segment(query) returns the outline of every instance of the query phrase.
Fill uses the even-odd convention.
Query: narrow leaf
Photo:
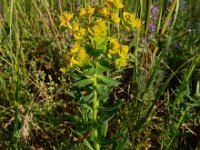
[[[117,81],[111,78],[103,76],[104,75],[100,75],[96,77],[103,82],[105,84],[109,86],[117,86],[120,82]]]
[[[101,117],[100,116],[100,120],[101,122],[108,121],[113,118],[116,113],[116,111],[113,111],[109,112],[103,113]]]
[[[66,112],[64,114],[65,117],[75,123],[80,123],[81,121],[81,120],[78,116],[70,114]]]
[[[103,96],[107,96],[108,94],[108,90],[104,84],[97,84],[96,89],[99,95]]]
[[[101,129],[101,136],[105,138],[107,133],[108,127],[108,120],[107,120],[105,121],[104,121],[102,126]]]
[[[93,97],[93,93],[90,94],[86,96],[82,96],[81,99],[82,100],[86,102],[90,102],[91,101]]]
[[[118,145],[113,149],[116,150],[124,150],[124,147],[127,140],[127,138],[122,141],[123,142],[118,143]]]
[[[113,111],[119,108],[123,103],[123,101],[120,101],[116,103],[109,106],[99,107],[99,110],[102,111]]]
[[[101,62],[96,64],[97,72],[99,74],[103,73],[104,72],[112,70],[111,69],[109,65],[106,61],[101,61]]]
[[[82,87],[86,86],[92,83],[92,79],[84,79],[80,80],[74,83],[73,86]]]
[[[84,140],[85,145],[91,150],[95,150],[94,149],[91,145],[88,140]]]

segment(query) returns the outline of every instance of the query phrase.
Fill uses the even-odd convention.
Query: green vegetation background
[[[124,103],[109,125],[108,137],[120,132],[126,131],[124,136],[128,138],[125,145],[125,149],[129,150],[134,149],[194,149],[198,150],[200,146],[200,72],[200,20],[199,15],[200,0],[175,0],[171,3],[167,0],[154,1],[152,0],[124,0],[125,10],[136,13],[144,22],[142,31],[136,38],[129,35],[124,35],[128,42],[132,44],[130,63],[128,67],[121,71],[122,78],[120,86],[114,89],[109,101],[111,105],[122,99]],[[67,117],[65,113],[78,114],[77,104],[68,94],[72,81],[61,73],[60,69],[62,62],[62,57],[66,52],[70,44],[68,39],[64,38],[61,33],[59,26],[59,16],[65,11],[69,10],[76,13],[79,8],[87,6],[99,1],[79,0],[1,0],[0,3],[0,149],[81,149],[88,149],[70,132],[73,124]],[[151,22],[152,8],[156,4],[159,9],[159,18],[156,22],[156,32],[151,31],[149,26]],[[170,18],[172,22],[170,26],[167,25]],[[104,149],[110,149],[109,145]],[[139,39],[138,43],[135,41]]]

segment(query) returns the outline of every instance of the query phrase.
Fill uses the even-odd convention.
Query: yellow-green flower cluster
[[[123,67],[127,66],[128,62],[127,63],[128,55],[128,51],[129,49],[127,45],[122,45],[120,48],[119,55],[119,59],[118,57],[115,61],[115,66],[119,69]]]
[[[76,43],[71,47],[70,52],[68,52],[65,56],[65,61],[66,67],[59,69],[63,72],[64,72],[68,71],[65,69],[68,68],[66,69],[72,68],[76,66],[81,67],[88,63],[89,57],[89,56],[86,52],[85,48],[80,46],[78,43]]]
[[[108,58],[113,59],[114,57],[114,62],[117,69],[118,67],[118,69],[126,66],[127,65],[128,53],[129,47],[126,45],[120,45],[119,41],[115,38],[111,38],[109,39],[110,45],[107,56]]]
[[[92,26],[88,28],[89,31],[93,36],[98,37],[105,37],[107,34],[107,26],[105,21],[101,20],[96,20],[95,22],[90,25]]]
[[[105,19],[110,20],[115,24],[120,23],[120,19],[118,14],[117,12],[119,11],[116,11],[124,7],[124,5],[118,0],[105,0],[105,5],[102,5],[104,6],[100,8],[99,7],[98,12],[101,17],[107,18]]]
[[[81,8],[79,14],[81,16],[90,16],[94,14],[95,8],[91,7],[87,7],[89,8]]]
[[[119,1],[121,0],[105,0],[107,6],[108,4],[108,7],[112,7],[110,8],[114,7],[118,9],[120,9],[124,7],[124,5]]]
[[[72,13],[64,12],[62,16],[60,18],[60,26],[69,26],[70,22],[70,21],[72,18],[74,14]]]
[[[123,12],[123,16],[124,24],[129,26],[129,28],[137,28],[139,30],[141,27],[142,23],[140,19],[136,18],[136,17],[135,13],[133,13]]]
[[[77,22],[76,22],[72,24],[72,28],[73,34],[75,39],[78,40],[84,39],[87,35],[87,29],[83,27],[80,27],[80,24]]]
[[[128,53],[129,48],[125,45],[121,45],[118,40],[119,39],[113,38],[107,38],[107,33],[110,26],[107,25],[112,24],[121,24],[121,26],[111,26],[113,27],[120,27],[124,28],[125,26],[128,30],[141,29],[142,24],[140,19],[138,19],[134,13],[129,13],[124,11],[122,17],[119,17],[119,9],[125,8],[120,0],[104,0],[104,4],[100,6],[89,7],[80,9],[78,15],[74,15],[73,13],[68,12],[64,12],[60,19],[60,26],[66,28],[66,32],[72,34],[72,41],[76,44],[74,44],[66,55],[65,58],[67,66],[66,67],[67,69],[72,68],[75,66],[81,67],[88,63],[94,61],[99,60],[97,57],[103,58],[108,60],[111,64],[114,64],[118,69],[127,65]],[[88,45],[92,51],[96,51],[98,53],[94,53],[87,49]],[[63,73],[66,70],[62,68]],[[118,32],[121,29],[117,28]]]
[[[115,23],[119,23],[120,21],[120,19],[117,13],[112,13],[111,16],[111,20]]]
[[[98,10],[98,12],[100,15],[101,16],[105,18],[109,18],[110,17],[111,9],[109,7],[105,7],[105,6],[101,8]]]

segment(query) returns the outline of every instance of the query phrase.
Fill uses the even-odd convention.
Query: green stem
[[[148,0],[146,4],[146,22],[145,26],[146,34],[147,35],[149,27],[150,22],[151,8],[152,4],[152,0]]]
[[[162,28],[161,33],[160,35],[163,36],[164,35],[167,28],[168,23],[171,17],[173,12],[174,12],[176,4],[177,4],[177,0],[174,0],[170,8],[170,10],[166,18]]]
[[[95,125],[92,130],[92,137],[94,141],[94,144],[95,150],[100,150],[100,146],[98,140],[98,132],[96,124],[97,124],[97,120],[98,108],[99,104],[97,92],[96,90],[97,82],[96,75],[94,78],[93,85],[94,89],[93,94],[94,94],[93,105],[93,120],[95,124]]]
[[[160,27],[163,13],[164,1],[165,0],[161,0],[160,2],[160,6],[159,9],[160,7],[159,14],[159,15],[156,28],[156,34],[160,33],[159,32]]]

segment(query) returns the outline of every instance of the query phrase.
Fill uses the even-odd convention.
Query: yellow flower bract
[[[119,69],[128,65],[127,60],[128,59],[119,58],[115,60],[115,64],[116,68],[118,68]]]
[[[81,27],[75,34],[74,32],[74,35],[75,39],[80,40],[84,38],[87,34],[86,29]]]
[[[125,23],[126,23],[133,28],[137,28],[138,30],[141,29],[141,24],[142,26],[141,20],[137,18],[136,17],[135,13],[133,13],[123,12],[123,18]]]
[[[68,26],[69,25],[70,21],[72,18],[74,14],[72,13],[64,12],[62,16],[60,18],[60,26]]]
[[[107,5],[112,8],[113,6],[118,9],[120,9],[124,7],[124,5],[119,1],[121,0],[106,0]]]
[[[128,60],[128,51],[129,49],[127,45],[122,45],[120,49],[119,58],[118,57],[115,61],[115,66],[119,69],[128,65],[127,58]]]
[[[125,67],[128,63],[127,64],[128,54],[129,47],[127,45],[123,45],[121,46],[119,42],[116,38],[109,38],[108,42],[109,40],[110,42],[110,49],[108,51],[107,57],[111,59],[115,58],[113,59],[115,59],[114,63],[115,63],[116,68],[120,69],[121,67]]]
[[[105,37],[107,34],[107,26],[105,21],[101,20],[98,20],[94,22],[89,29],[88,29],[93,36],[98,37]]]
[[[106,18],[109,18],[110,16],[110,9],[107,7],[103,7],[98,11],[100,14],[100,15]]]
[[[89,8],[81,8],[79,14],[80,16],[84,16],[85,15],[90,16],[94,14],[95,8],[91,7],[87,7]]]
[[[73,31],[78,31],[79,30],[79,26],[80,26],[78,22],[76,22],[71,26],[73,27]]]
[[[88,64],[89,56],[86,51],[84,47],[82,47],[77,43],[75,43],[70,50],[70,52],[66,54],[65,58],[67,61],[66,60],[67,64],[67,68],[72,68],[74,66],[80,66],[78,67],[85,65],[87,62]],[[62,70],[64,71],[63,68]]]
[[[75,43],[71,48],[71,53],[74,53],[72,54],[77,53],[78,53],[80,46],[78,43]]]
[[[119,23],[120,22],[120,18],[119,18],[117,13],[112,13],[111,16],[111,20],[115,23]]]

